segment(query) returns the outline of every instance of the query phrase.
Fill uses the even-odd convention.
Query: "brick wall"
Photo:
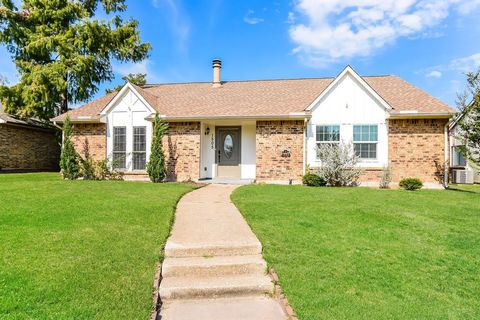
[[[256,128],[256,151],[257,155],[256,162],[256,175],[258,181],[279,180],[301,180],[303,173],[304,141],[304,121],[291,120],[289,121],[257,121]],[[289,154],[282,155],[283,150],[288,150]]]
[[[32,128],[5,124],[0,124],[0,171],[59,171],[59,162],[60,146],[58,138],[54,130],[40,130]]]
[[[88,142],[88,150],[91,157],[95,160],[105,160],[107,155],[106,152],[106,143],[107,139],[106,132],[106,124],[102,123],[89,123],[81,124],[75,123],[77,124],[73,124],[72,139],[76,150],[82,157],[85,156],[85,152],[86,142]]]
[[[392,177],[392,182],[398,182],[405,177],[418,177],[424,182],[441,182],[439,177],[443,174],[442,170],[437,167],[437,164],[442,165],[444,162],[444,146],[445,144],[444,129],[447,119],[409,119],[407,120],[390,120],[388,124],[389,154],[389,159]]]
[[[360,183],[363,182],[375,183],[375,185],[378,185],[381,179],[383,172],[383,168],[361,168],[363,171],[358,180]]]
[[[166,160],[167,174],[167,180],[172,181],[178,181],[199,180],[200,171],[200,122],[170,122],[167,134],[164,136],[163,143]]]

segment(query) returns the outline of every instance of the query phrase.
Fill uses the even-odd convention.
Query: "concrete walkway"
[[[230,201],[230,194],[237,186],[225,185],[210,185],[185,195],[178,204],[172,233],[165,247],[165,260],[162,266],[162,281],[160,287],[160,296],[162,300],[161,320],[209,319],[224,320],[251,320],[255,319],[268,320],[283,320],[287,317],[277,301],[269,296],[273,291],[273,284],[266,274],[266,264],[261,254],[261,245],[237,209]]]

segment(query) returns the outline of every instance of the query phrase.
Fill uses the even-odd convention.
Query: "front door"
[[[218,177],[240,178],[241,174],[240,168],[241,158],[241,127],[217,127],[216,132],[216,152],[217,174]]]

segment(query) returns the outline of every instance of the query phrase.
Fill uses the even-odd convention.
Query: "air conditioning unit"
[[[470,170],[453,170],[452,173],[453,177],[453,182],[459,184],[473,184],[474,182],[474,172]]]

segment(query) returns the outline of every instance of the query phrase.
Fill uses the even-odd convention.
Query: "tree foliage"
[[[341,142],[337,144],[322,144],[316,148],[318,156],[321,161],[321,167],[318,175],[323,178],[329,186],[353,186],[357,185],[358,180],[362,171],[356,167],[358,161],[358,157],[354,151],[351,143],[346,144],[346,143]]]
[[[164,154],[163,149],[162,139],[168,128],[168,124],[161,121],[157,113],[154,120],[154,131],[151,148],[151,153],[149,161],[147,165],[147,171],[150,178],[152,182],[156,183],[163,182],[166,176],[166,171],[165,158]]]
[[[64,179],[68,179],[72,180],[76,179],[81,175],[80,158],[76,151],[73,143],[71,139],[72,133],[72,126],[69,118],[67,117],[64,123],[63,132],[63,141],[61,153],[60,158],[60,166],[62,175]]]
[[[0,44],[6,45],[19,72],[21,82],[12,86],[0,85],[0,99],[4,104],[7,112],[27,117],[35,116],[43,119],[47,119],[67,111],[69,103],[84,102],[97,92],[100,83],[112,80],[114,76],[111,63],[112,59],[124,62],[130,61],[137,62],[147,58],[150,44],[141,42],[137,21],[132,19],[125,21],[118,15],[126,9],[125,0],[24,0],[21,4],[21,9],[17,8],[12,0],[0,0]],[[97,19],[97,15],[104,15],[109,20]]]
[[[462,114],[456,127],[456,138],[463,143],[463,147],[460,148],[465,157],[477,166],[480,166],[480,69],[475,72],[467,73],[467,90],[458,96],[457,104]]]
[[[146,78],[147,74],[139,73],[135,74],[131,73],[121,78],[124,82],[123,84],[119,85],[112,89],[107,89],[106,92],[107,94],[113,92],[118,91],[123,87],[125,83],[129,82],[136,85],[141,86],[146,84]]]

